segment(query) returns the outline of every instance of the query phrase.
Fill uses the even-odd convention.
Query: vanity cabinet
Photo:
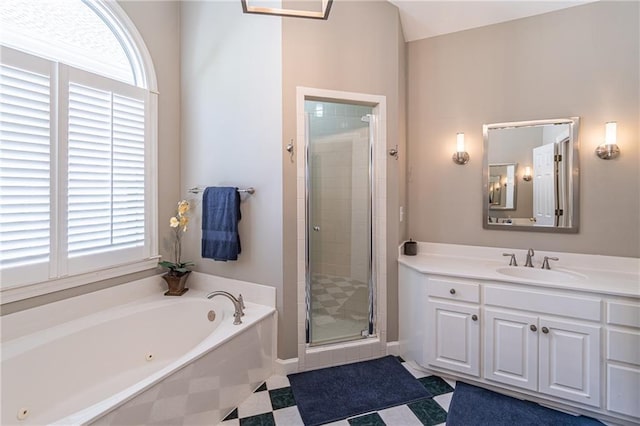
[[[607,378],[606,384],[607,390],[607,396],[606,405],[608,410],[625,415],[640,417],[640,405],[639,401],[640,387],[640,305],[616,300],[609,300],[607,304],[607,334],[606,338]]]
[[[540,317],[487,308],[485,312],[485,356],[484,375],[486,379],[594,406],[600,406],[599,395],[600,355],[600,327],[584,323]]]
[[[601,299],[593,297],[582,297],[547,291],[537,291],[506,286],[485,285],[484,336],[485,342],[484,375],[486,379],[597,407],[600,407],[600,344],[601,326],[595,322],[601,320]]]
[[[561,259],[581,265],[607,264],[607,270],[576,266],[574,271],[563,272],[561,265],[549,272],[539,268],[509,267],[487,258],[486,251],[494,258],[502,257],[503,249],[421,243],[418,256],[400,256],[399,276],[399,355],[431,373],[467,382],[569,412],[595,417],[611,424],[640,425],[640,278],[640,260],[586,255],[561,254]]]
[[[436,367],[444,368],[464,374],[477,377],[480,375],[480,329],[479,284],[460,280],[434,277],[427,277],[427,293],[426,340],[425,351],[427,364]]]

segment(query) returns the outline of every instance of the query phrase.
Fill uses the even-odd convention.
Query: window
[[[44,293],[155,266],[156,246],[155,202],[156,198],[155,153],[156,94],[149,90],[154,83],[147,50],[136,39],[137,33],[117,5],[93,1],[58,2],[6,0],[0,15],[0,25],[3,29],[0,50],[0,271],[3,302]]]

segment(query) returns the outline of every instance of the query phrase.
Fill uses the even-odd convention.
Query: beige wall
[[[152,58],[157,78],[159,95],[158,100],[158,180],[159,241],[165,241],[170,235],[170,230],[165,219],[173,215],[176,201],[179,196],[179,167],[180,145],[180,3],[175,1],[119,1],[120,5],[132,21],[141,35]],[[106,280],[74,288],[2,305],[2,315],[102,289],[154,274],[156,270],[145,272],[110,280]],[[168,249],[160,244],[160,254],[169,254]],[[172,169],[171,173],[162,172]]]
[[[422,241],[562,251],[636,257],[640,256],[640,170],[639,2],[597,2],[547,14],[408,43],[408,57],[409,233],[412,238]],[[576,235],[487,230],[482,229],[482,125],[486,123],[567,117],[581,116],[580,141],[580,231]],[[618,121],[618,139],[622,154],[616,160],[604,161],[597,158],[593,151],[604,139],[604,123],[608,121]],[[464,132],[471,161],[464,167],[451,162],[456,132]]]
[[[297,86],[383,95],[387,96],[387,142],[390,148],[397,144],[404,155],[403,123],[404,119],[404,44],[397,9],[387,2],[366,2],[338,1],[333,3],[330,18],[326,22],[301,19],[284,19],[282,24],[283,46],[283,146],[296,137],[296,122],[295,99]],[[284,315],[286,324],[280,330],[279,358],[297,357],[297,351],[296,206],[296,164],[290,163],[286,152],[286,159],[283,163],[284,207]],[[402,167],[404,156],[398,161],[389,160],[387,169],[388,225],[387,242],[388,294],[389,340],[397,340],[397,243],[402,237],[398,220],[399,207],[404,201],[404,193],[399,190],[404,179]]]

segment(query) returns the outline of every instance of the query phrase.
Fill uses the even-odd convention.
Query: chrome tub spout
[[[238,325],[242,323],[241,318],[244,314],[243,310],[245,306],[241,295],[237,298],[228,292],[219,290],[220,291],[215,291],[210,293],[206,296],[209,300],[216,296],[223,296],[231,300],[234,305],[235,312],[234,313],[234,320],[233,324]]]

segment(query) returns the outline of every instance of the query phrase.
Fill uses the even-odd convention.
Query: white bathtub
[[[163,281],[157,276],[2,317],[1,425],[88,424],[149,424],[163,421],[170,424],[216,424],[271,374],[275,348],[274,289],[243,282],[193,273],[188,282],[189,291],[182,297],[163,297]],[[226,298],[205,299],[207,292],[215,289],[226,290],[236,294],[242,291],[247,307],[241,325],[233,325],[233,304]],[[217,316],[212,323],[207,316],[212,309]]]

